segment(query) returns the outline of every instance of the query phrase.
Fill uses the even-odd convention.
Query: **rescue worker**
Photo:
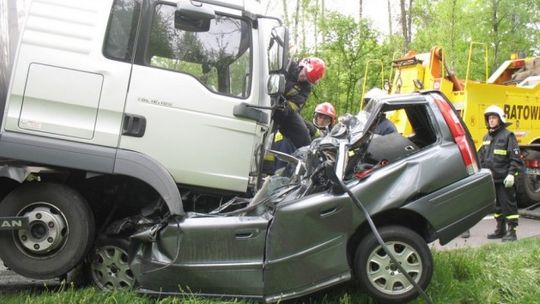
[[[303,107],[313,87],[325,74],[325,64],[323,60],[315,57],[301,59],[298,63],[291,61],[286,73],[285,97],[287,101],[283,110],[276,112],[274,117],[280,132],[285,137],[290,139],[296,149],[310,144],[311,140],[308,128],[299,113]]]
[[[313,123],[314,128],[307,127],[310,129],[310,134],[312,139],[319,137],[325,136],[333,126],[335,122],[336,118],[336,111],[333,105],[329,102],[324,102],[317,105],[314,111],[313,119],[312,123]]]
[[[523,165],[520,155],[520,150],[515,135],[507,129],[508,124],[503,111],[500,107],[493,105],[487,108],[484,113],[486,125],[488,129],[488,133],[484,136],[482,145],[478,152],[479,159],[481,167],[490,169],[494,179],[496,194],[495,214],[494,214],[497,224],[495,231],[487,236],[488,239],[496,239],[501,238],[503,242],[508,241],[515,241],[517,238],[516,231],[519,215],[518,215],[514,184],[516,176],[518,175]]]

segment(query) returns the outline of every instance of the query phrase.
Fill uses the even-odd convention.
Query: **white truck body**
[[[166,188],[162,184],[172,184],[169,175],[174,183],[236,192],[245,192],[256,173],[256,152],[260,151],[263,137],[269,126],[269,119],[261,121],[234,116],[234,109],[243,103],[264,106],[270,106],[270,98],[266,92],[266,81],[269,73],[266,54],[272,22],[268,20],[252,26],[246,17],[247,8],[243,1],[208,1],[218,16],[225,16],[216,27],[216,32],[224,22],[240,22],[238,33],[217,33],[209,39],[210,34],[197,36],[208,56],[221,48],[228,60],[238,60],[240,69],[228,68],[228,80],[218,80],[216,84],[204,84],[201,76],[169,68],[183,60],[177,56],[184,51],[171,48],[174,54],[170,58],[149,54],[156,31],[156,19],[150,24],[152,11],[166,21],[159,25],[167,29],[166,36],[175,33],[174,20],[166,19],[176,9],[176,2],[138,1],[121,0],[121,9],[132,9],[134,16],[141,11],[141,16],[130,20],[132,26],[127,33],[113,33],[111,27],[121,23],[111,12],[114,0],[92,0],[75,2],[68,0],[34,0],[30,3],[11,76],[11,85],[7,93],[0,140],[0,157],[102,173],[125,174],[145,181],[157,188]],[[111,58],[119,38],[131,34],[132,55],[125,60]],[[135,136],[126,134],[125,129],[131,117],[144,120],[143,133]],[[168,190],[157,190],[165,196],[177,196],[170,185]],[[243,91],[233,90],[233,84],[242,81]],[[260,110],[267,117],[270,111]]]

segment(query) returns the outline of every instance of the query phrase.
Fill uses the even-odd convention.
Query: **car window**
[[[105,56],[111,59],[129,62],[131,62],[138,21],[138,17],[140,12],[140,1],[130,0],[115,0],[112,7],[107,30],[103,51]]]
[[[244,98],[248,97],[251,87],[251,80],[252,76],[251,35],[249,23],[238,17],[222,15],[217,14],[211,22],[209,31],[203,32],[191,32],[175,28],[174,21],[175,6],[164,4],[158,4],[155,9],[152,24],[149,44],[147,49],[146,58],[148,65],[188,74],[194,77],[212,92]]]
[[[387,106],[383,107],[379,115],[378,119],[373,126],[374,130],[382,123],[394,125],[396,131],[387,133],[382,135],[376,133],[369,143],[367,157],[365,161],[370,162],[375,164],[381,162],[389,163],[410,155],[414,154],[437,142],[437,137],[436,132],[433,126],[433,119],[430,110],[426,104],[414,104],[416,105]]]

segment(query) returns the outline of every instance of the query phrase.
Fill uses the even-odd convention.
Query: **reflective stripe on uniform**
[[[290,101],[288,102],[290,107],[293,111],[298,111],[298,107],[299,108],[297,104],[293,102]]]
[[[502,216],[502,214],[498,213],[494,213],[494,218],[496,219]]]
[[[483,145],[490,145],[491,141],[483,141]]]
[[[494,149],[493,153],[496,155],[507,155],[507,151],[506,150],[498,149]]]
[[[285,95],[288,96],[293,96],[298,95],[301,89],[300,88],[298,85],[294,85]]]
[[[510,215],[506,216],[506,219],[511,220],[515,219],[519,219],[519,215],[517,214],[513,215]]]
[[[271,153],[266,153],[264,159],[266,161],[275,161],[275,155]]]
[[[275,133],[274,139],[274,143],[276,143],[284,139],[284,137],[279,131]],[[275,155],[272,153],[266,153],[264,157],[264,160],[267,161],[275,161]]]

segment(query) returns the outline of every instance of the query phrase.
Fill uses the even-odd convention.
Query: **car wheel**
[[[129,243],[127,240],[118,238],[102,238],[97,243],[91,257],[90,267],[91,279],[97,287],[103,290],[128,289],[133,289],[135,282],[135,277],[128,264],[128,251]]]
[[[5,197],[0,204],[0,217],[7,216],[24,216],[28,218],[29,224],[28,230],[7,231],[0,233],[0,256],[6,266],[24,276],[36,279],[50,279],[62,276],[79,264],[83,259],[91,247],[94,235],[94,219],[91,210],[83,197],[76,191],[64,185],[48,183],[30,183],[18,187]]]
[[[395,265],[377,241],[373,233],[369,233],[358,245],[355,256],[355,269],[360,283],[370,296],[379,301],[386,303],[399,303],[408,301],[417,297],[419,293]],[[380,228],[379,232],[387,247],[407,272],[423,290],[430,282],[433,271],[432,255],[425,241],[416,233],[408,228],[397,226],[389,226]]]

